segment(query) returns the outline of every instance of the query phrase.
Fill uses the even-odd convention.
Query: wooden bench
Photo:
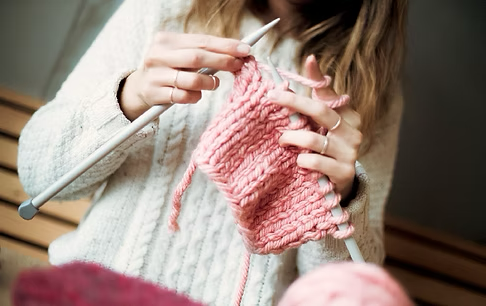
[[[35,99],[17,94],[0,87],[0,245],[43,260],[47,262],[47,248],[51,241],[63,234],[75,229],[85,211],[89,205],[89,200],[62,203],[58,202],[50,202],[43,206],[40,214],[30,221],[26,221],[20,218],[17,212],[17,208],[20,203],[29,198],[24,192],[17,175],[17,160],[18,138],[23,127],[29,119],[33,112],[37,110],[43,103]]]
[[[386,222],[386,248],[387,254],[386,267],[404,286],[419,304],[434,305],[486,305],[486,248],[482,246],[414,225],[387,215]],[[41,213],[32,220],[26,221],[18,217],[17,206],[28,197],[24,192],[17,176],[17,140],[21,130],[34,111],[40,107],[43,102],[0,88],[0,246],[46,261],[47,257],[46,249],[52,240],[67,232],[74,230],[89,205],[89,200],[62,203],[51,202],[42,207]]]

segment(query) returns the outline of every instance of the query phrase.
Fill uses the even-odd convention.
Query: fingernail
[[[237,46],[237,50],[240,54],[241,53],[245,55],[248,55],[250,51],[250,46],[246,44],[245,44],[242,43]]]
[[[297,166],[301,166],[303,157],[302,154],[299,154],[297,157],[296,163],[299,165]]]
[[[267,97],[272,100],[277,99],[278,99],[279,94],[278,92],[274,90],[270,90],[267,94]]]
[[[283,147],[287,147],[288,145],[285,139],[284,135],[283,135],[281,136],[280,136],[278,141],[280,146]]]

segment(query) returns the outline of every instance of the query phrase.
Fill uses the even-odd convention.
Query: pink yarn
[[[236,295],[234,299],[234,306],[239,306],[241,302],[244,292],[248,275],[251,255],[250,253],[246,252],[244,256],[244,259],[241,274],[241,278],[239,286],[237,290]]]
[[[277,306],[351,306],[355,305],[366,306],[413,306],[412,302],[402,288],[383,268],[370,264],[345,262],[347,263],[341,263],[327,264],[305,275],[292,284],[285,293],[281,301]]]
[[[296,161],[298,154],[305,151],[299,148],[283,148],[277,143],[283,129],[306,130],[311,129],[308,119],[304,116],[296,122],[290,123],[289,110],[271,103],[266,96],[267,92],[275,87],[274,81],[263,79],[259,67],[265,69],[264,65],[259,65],[253,57],[246,57],[244,67],[236,73],[233,90],[226,104],[201,137],[200,142],[193,153],[191,162],[173,197],[173,209],[169,224],[172,230],[178,230],[177,220],[183,193],[190,183],[194,172],[198,167],[214,182],[227,199],[232,209],[239,232],[248,251],[257,254],[280,253],[286,249],[296,247],[310,240],[320,240],[329,233],[337,238],[348,238],[354,230],[352,226],[345,232],[339,232],[337,225],[348,221],[349,216],[346,211],[341,217],[333,217],[330,210],[340,202],[339,194],[332,200],[326,200],[324,196],[335,188],[331,182],[322,189],[316,180],[323,174],[298,167]],[[285,73],[285,75],[315,88],[327,86],[330,80],[326,79],[322,82],[313,81],[294,74]],[[341,98],[329,105],[337,108],[347,102],[347,98]]]
[[[325,195],[334,189],[334,185],[330,182],[324,188],[319,187],[318,179],[323,174],[298,167],[296,161],[299,154],[305,151],[299,148],[284,148],[277,143],[283,130],[311,130],[311,125],[307,118],[303,116],[296,122],[290,122],[289,110],[271,103],[266,96],[267,91],[276,88],[273,81],[263,79],[260,69],[269,71],[269,67],[259,63],[251,56],[244,59],[245,63],[241,70],[235,73],[233,90],[226,104],[201,137],[200,142],[193,153],[189,166],[173,196],[173,208],[169,222],[170,229],[174,231],[179,230],[177,219],[180,212],[183,193],[188,188],[196,168],[200,168],[216,185],[225,196],[231,208],[240,234],[247,250],[242,267],[242,278],[235,296],[235,305],[239,305],[243,296],[250,263],[250,254],[278,254],[289,248],[297,247],[308,241],[321,239],[329,234],[338,239],[346,238],[352,235],[354,228],[351,224],[345,231],[339,231],[337,225],[347,222],[350,217],[346,210],[340,217],[332,217],[331,209],[339,204],[341,197],[338,193],[332,200],[326,200]],[[327,86],[332,82],[328,76],[319,82],[314,81],[295,74],[280,70],[281,75],[315,89]],[[344,105],[349,100],[349,96],[343,96],[327,105],[334,108]],[[287,90],[288,82],[282,87]]]

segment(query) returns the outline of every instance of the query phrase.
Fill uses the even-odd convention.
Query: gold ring
[[[329,144],[329,140],[328,137],[324,136],[323,136],[324,138],[321,151],[320,152],[321,155],[324,155],[326,152]]]
[[[333,127],[329,129],[329,131],[333,131],[337,129],[340,125],[342,120],[342,117],[338,115],[339,117],[338,121],[337,122]]]
[[[211,79],[212,77],[213,82],[213,86],[211,90],[215,90],[217,85],[216,77],[214,75],[210,75]]]

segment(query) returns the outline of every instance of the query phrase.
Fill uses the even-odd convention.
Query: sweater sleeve
[[[354,237],[366,262],[381,264],[385,257],[383,238],[383,213],[391,186],[396,155],[403,102],[400,94],[393,102],[387,114],[377,127],[373,144],[367,152],[360,159],[356,164],[356,175],[358,179],[358,188],[356,196],[345,209],[350,213],[350,220],[355,227]],[[304,274],[324,263],[338,261],[350,260],[350,256],[343,241],[329,236],[322,240],[306,243],[299,248],[297,255],[297,263],[299,274]]]
[[[96,39],[68,77],[54,99],[38,110],[23,129],[19,141],[18,170],[21,183],[28,194],[34,197],[82,161],[119,131],[130,123],[120,109],[117,98],[117,94],[120,81],[137,68],[141,60],[158,22],[153,6],[162,2],[153,0],[147,1],[125,0],[106,24]],[[157,120],[137,133],[96,164],[57,195],[56,199],[73,199],[88,196],[105,180],[121,166],[133,146],[154,134],[157,127]]]

